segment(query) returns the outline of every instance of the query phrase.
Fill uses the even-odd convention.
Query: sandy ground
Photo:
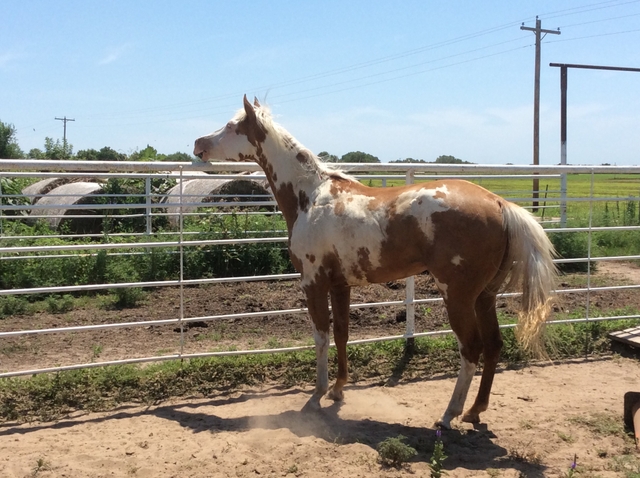
[[[18,424],[0,423],[0,477],[89,477],[133,476],[138,477],[260,477],[264,476],[335,477],[364,477],[429,476],[429,463],[436,434],[433,424],[448,402],[455,378],[443,377],[384,387],[367,383],[347,386],[344,404],[324,400],[322,414],[310,415],[299,412],[310,394],[310,388],[258,388],[196,400],[179,400],[150,407],[130,406],[105,413],[78,414],[56,422]],[[589,429],[588,422],[598,420],[622,422],[624,392],[640,390],[640,363],[634,359],[613,357],[531,366],[521,370],[503,370],[496,376],[490,409],[482,415],[483,423],[475,427],[455,421],[455,428],[442,434],[447,459],[445,465],[448,476],[462,477],[473,476],[566,476],[575,454],[581,476],[625,476],[620,465],[623,458],[638,467],[639,460],[630,437]],[[376,447],[383,439],[401,434],[419,451],[418,456],[402,469],[386,468],[378,463]],[[470,393],[472,399],[480,378],[476,376]]]

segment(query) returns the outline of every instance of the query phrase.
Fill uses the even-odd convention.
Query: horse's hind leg
[[[453,294],[450,289],[446,303],[450,323],[458,341],[461,360],[461,367],[450,402],[441,418],[437,421],[436,425],[447,429],[451,428],[450,421],[462,413],[471,382],[475,373],[482,347],[482,343],[479,331],[476,324],[473,301],[461,294]]]
[[[480,421],[479,414],[488,408],[490,394],[497,364],[499,359],[500,353],[503,343],[498,323],[495,306],[496,296],[487,292],[482,292],[478,298],[475,305],[475,311],[483,345],[483,370],[479,390],[473,406],[463,415],[462,420],[471,423],[477,423]]]
[[[338,370],[336,382],[329,392],[329,398],[338,401],[343,400],[343,392],[342,390],[348,379],[348,367],[346,347],[348,339],[349,318],[350,290],[349,286],[332,288],[330,292],[332,308],[334,339],[337,351],[338,365]]]

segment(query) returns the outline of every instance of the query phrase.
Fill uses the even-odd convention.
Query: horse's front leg
[[[314,285],[304,287],[307,299],[307,304],[313,327],[313,333],[315,342],[317,375],[315,391],[302,410],[320,410],[320,399],[324,396],[328,389],[328,360],[329,338],[329,324],[328,289]]]
[[[350,293],[351,289],[350,286],[332,287],[330,292],[332,308],[334,339],[336,345],[338,361],[338,370],[336,382],[329,392],[329,397],[337,401],[343,400],[343,388],[348,379],[348,366],[346,349],[346,345],[348,340],[349,318]]]

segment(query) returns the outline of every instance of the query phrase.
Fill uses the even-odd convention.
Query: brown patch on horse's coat
[[[281,185],[278,189],[274,191],[274,194],[287,224],[289,234],[298,216],[299,206],[299,199],[294,190],[293,184],[289,182],[288,183]]]
[[[301,210],[306,213],[309,209],[310,200],[307,194],[304,190],[300,190],[298,195],[299,203],[300,210]]]
[[[241,153],[239,155],[239,160],[245,162],[252,161],[257,162],[257,160],[255,156],[253,155],[245,155]]]
[[[310,261],[309,262],[313,264],[315,262],[316,258],[314,254],[306,254],[306,258]]]
[[[334,207],[334,214],[338,216],[344,215],[345,209],[345,205],[343,201],[337,201]]]
[[[304,163],[308,163],[311,159],[308,152],[306,151],[301,151],[297,153],[296,158],[299,162]]]
[[[435,192],[434,197],[436,199],[444,199],[447,197],[446,193],[443,192],[445,191],[440,190],[436,190],[436,194]]]
[[[293,265],[297,272],[298,272],[303,275],[303,262],[292,252],[290,246],[289,248],[289,253],[291,261]]]
[[[368,248],[364,247],[360,247],[357,252],[357,264],[359,268],[358,272],[354,271],[354,275],[360,279],[364,278],[363,272],[367,272],[372,270],[372,264],[370,260],[370,252]]]
[[[237,124],[236,129],[236,134],[241,134],[245,135],[250,143],[255,147],[260,143],[262,143],[266,140],[267,130],[262,127],[259,123],[255,121],[255,115],[253,121],[251,121],[251,117],[247,116]]]

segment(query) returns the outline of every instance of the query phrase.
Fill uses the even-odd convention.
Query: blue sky
[[[559,163],[560,69],[549,67],[549,62],[640,67],[640,0],[507,1],[408,0],[399,2],[359,1],[146,1],[20,1],[2,0],[3,27],[0,31],[0,121],[16,126],[18,143],[24,151],[43,147],[45,137],[62,138],[64,125],[54,117],[75,118],[68,125],[67,136],[75,151],[108,146],[127,154],[150,145],[162,153],[191,152],[194,139],[221,127],[241,106],[242,95],[255,96],[269,104],[277,121],[313,152],[327,151],[338,156],[358,149],[386,161],[409,157],[431,161],[440,155],[452,155],[475,163],[532,163],[534,55],[534,33],[520,30],[521,23],[533,28],[538,14],[545,29],[561,29],[561,35],[546,35],[542,47],[541,92],[541,164]],[[640,73],[569,70],[568,157],[571,164],[640,164]]]

